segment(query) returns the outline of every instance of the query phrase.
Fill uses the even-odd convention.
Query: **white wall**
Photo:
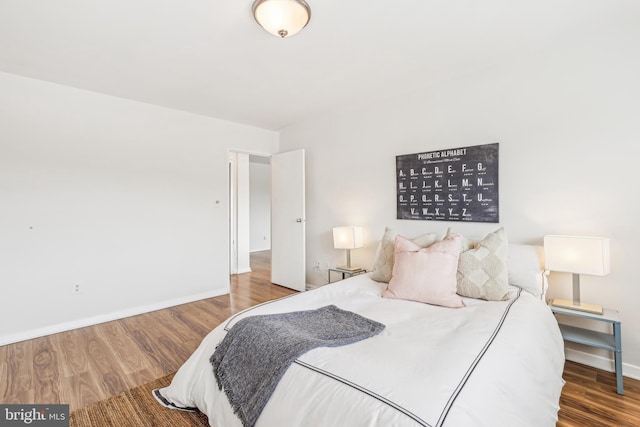
[[[278,133],[25,78],[0,72],[0,284],[0,345],[6,343],[100,320],[221,293],[228,291],[228,185],[227,150],[231,148],[269,154],[277,149]],[[71,292],[76,283],[81,287],[78,296]]]
[[[261,251],[270,249],[271,236],[270,231],[270,208],[271,194],[270,190],[271,176],[271,171],[268,157],[263,161],[255,156],[251,156],[254,160],[250,162],[250,247],[252,252],[257,251]]]
[[[280,138],[282,151],[301,147],[307,149],[307,281],[313,283],[325,283],[326,273],[312,269],[316,259],[334,265],[342,261],[344,253],[332,248],[331,227],[350,224],[363,225],[368,248],[352,251],[354,262],[370,266],[375,246],[387,224],[410,236],[428,229],[443,232],[449,226],[468,234],[480,235],[498,228],[498,224],[458,223],[396,220],[395,155],[500,142],[500,219],[512,242],[540,244],[545,233],[608,236],[612,244],[611,274],[606,277],[582,277],[582,299],[621,310],[625,374],[640,377],[640,287],[638,283],[640,196],[636,185],[638,166],[637,147],[640,140],[640,59],[637,43],[640,38],[640,27],[631,22],[621,22],[604,29],[592,28],[589,33],[574,33],[570,39],[556,40],[543,52],[528,52],[489,69],[481,70],[377,104],[330,113],[283,129]],[[568,350],[568,356],[611,369],[610,353],[579,346]],[[549,296],[570,296],[570,281],[567,275],[553,274]]]

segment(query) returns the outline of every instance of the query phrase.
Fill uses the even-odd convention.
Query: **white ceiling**
[[[612,25],[632,8],[638,17],[638,0],[308,0],[312,10],[312,20],[302,32],[288,39],[279,39],[262,30],[251,17],[252,0],[3,0],[0,4],[0,71],[21,75],[121,97],[275,130],[313,115],[354,103],[363,103],[413,91],[536,50],[551,47],[557,38],[569,36],[575,31]]]

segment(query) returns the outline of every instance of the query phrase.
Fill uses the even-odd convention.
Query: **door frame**
[[[243,209],[243,205],[242,201],[239,208],[238,195],[239,187],[238,176],[239,168],[242,169],[242,162],[238,162],[238,155],[254,156],[271,158],[271,154],[228,148],[227,155],[229,168],[228,181],[228,239],[229,271],[230,275],[246,273],[251,271],[249,263],[249,253],[250,247],[239,242],[238,230],[239,210]],[[247,219],[245,228],[248,236],[250,226]],[[246,206],[247,212],[242,213],[248,218],[249,214],[249,207],[247,202]],[[240,240],[244,237],[240,235]],[[247,169],[247,178],[249,173]],[[238,261],[241,256],[241,262]],[[246,251],[243,247],[246,246]]]
[[[237,193],[237,157],[229,152],[227,157],[228,169],[228,232],[229,274],[232,275],[238,274],[237,244],[237,205],[236,201]]]

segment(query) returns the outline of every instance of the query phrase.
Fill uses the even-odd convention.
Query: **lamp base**
[[[559,299],[553,299],[551,303],[552,306],[574,310],[597,314],[603,314],[603,310],[602,307],[594,304],[590,304],[580,303],[574,304],[574,302],[569,300]]]
[[[352,271],[360,270],[361,268],[361,267],[343,266],[337,266],[336,268],[343,270]]]

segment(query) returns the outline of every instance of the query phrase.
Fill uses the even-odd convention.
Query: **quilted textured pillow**
[[[412,241],[400,236],[395,237],[395,248],[393,274],[388,286],[382,296],[386,298],[403,299],[421,302],[448,307],[465,307],[464,302],[456,293],[456,272],[460,250],[461,235],[453,235],[424,249]]]
[[[388,283],[391,279],[394,265],[394,244],[397,232],[386,226],[385,231],[377,251],[370,278],[375,281]],[[428,233],[416,237],[410,240],[421,247],[426,247],[434,243],[438,238],[437,233]]]
[[[508,254],[508,243],[506,233],[502,227],[479,241],[467,241],[468,243],[461,245],[463,250],[460,254],[457,269],[457,293],[462,296],[493,301],[508,300],[508,270],[507,266]]]

